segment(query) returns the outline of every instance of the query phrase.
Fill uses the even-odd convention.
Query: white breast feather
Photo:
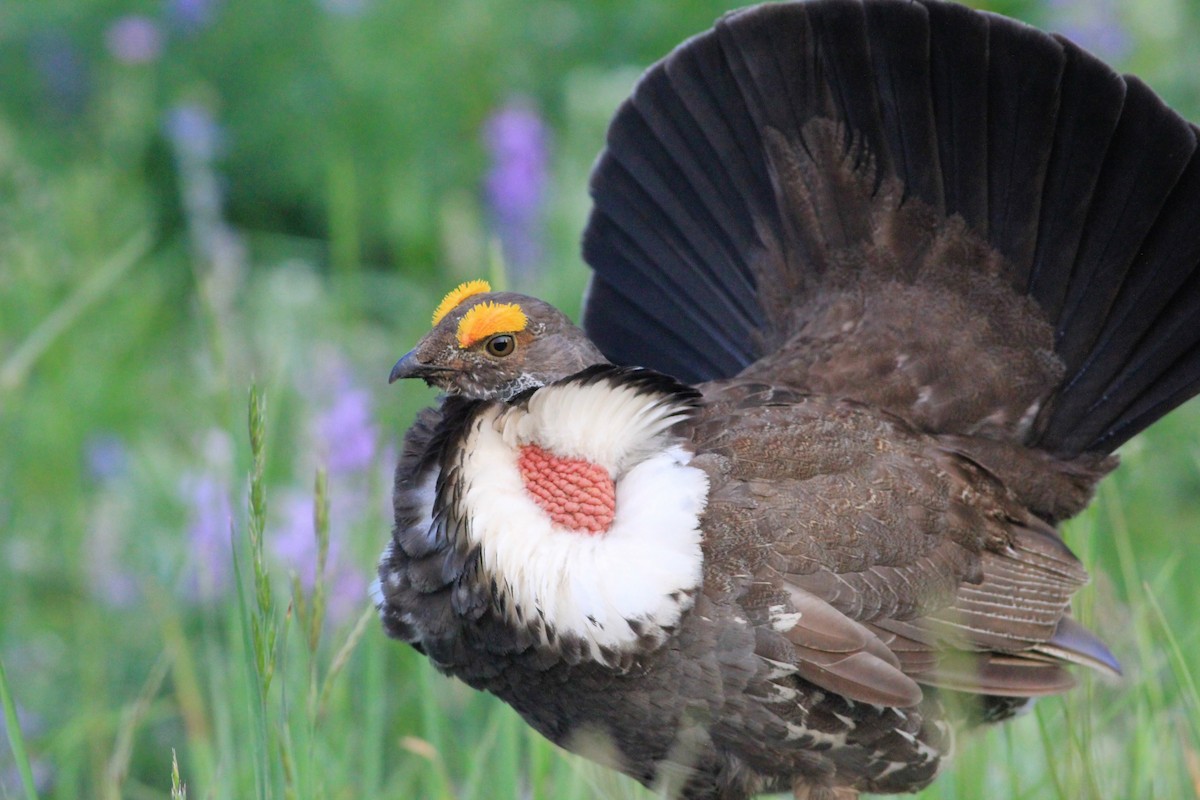
[[[688,465],[692,454],[662,434],[685,412],[680,407],[626,387],[601,383],[589,386],[553,385],[537,391],[526,409],[488,409],[464,445],[463,481],[468,488],[463,498],[472,541],[480,546],[484,569],[498,581],[527,619],[535,619],[539,612],[558,633],[576,636],[593,644],[593,657],[599,658],[598,646],[625,648],[640,639],[627,620],[638,620],[644,629],[675,625],[691,602],[687,593],[701,584],[700,521],[709,488],[705,472]],[[565,457],[582,458],[607,467],[615,480],[616,514],[609,530],[595,535],[562,529],[527,495],[516,463],[520,446],[533,443]]]
[[[504,422],[506,439],[510,444],[534,442],[558,455],[571,458],[583,458],[606,467],[613,474],[618,474],[625,465],[661,448],[657,440],[674,423],[687,414],[684,408],[660,396],[651,396],[632,387],[603,381],[583,386],[569,384],[545,387],[534,394],[528,401],[528,413],[519,413]]]

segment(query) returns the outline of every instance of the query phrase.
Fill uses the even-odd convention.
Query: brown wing
[[[1057,636],[1072,593],[1086,580],[1086,572],[1050,528],[1028,513],[981,467],[896,419],[856,404],[741,381],[709,386],[709,407],[696,432],[698,462],[711,472],[713,484],[705,519],[707,590],[736,600],[759,630],[759,655],[816,684],[854,699],[884,705],[910,705],[920,700],[919,682],[990,694],[1025,696],[1060,691],[1072,682],[1061,666],[1065,660],[1112,662],[1101,644],[1071,627],[1072,641]]]

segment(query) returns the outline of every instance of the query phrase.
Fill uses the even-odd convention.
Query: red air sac
[[[525,445],[520,448],[517,464],[525,487],[529,494],[556,524],[573,531],[592,534],[604,532],[610,527],[615,515],[615,485],[607,470],[598,464],[586,460],[560,457],[536,445]]]

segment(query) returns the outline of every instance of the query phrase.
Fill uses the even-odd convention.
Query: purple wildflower
[[[362,572],[348,564],[339,563],[331,576],[327,594],[326,616],[331,625],[337,626],[351,619],[366,607],[368,594],[368,581]]]
[[[193,598],[203,601],[214,599],[228,583],[231,554],[232,511],[229,491],[222,481],[208,473],[184,479],[183,492],[189,507],[190,518],[186,538],[188,550],[188,591]]]
[[[131,65],[146,64],[156,61],[161,54],[163,45],[163,36],[158,24],[146,16],[134,14],[122,17],[111,24],[105,32],[105,40],[108,51],[118,61]]]
[[[312,411],[309,433],[313,446],[307,449],[318,454],[318,463],[328,470],[328,497],[330,508],[329,548],[324,576],[327,601],[327,618],[334,626],[356,612],[365,596],[367,578],[348,554],[355,526],[374,510],[372,489],[379,452],[379,431],[374,421],[372,395],[357,381],[343,354],[333,346],[318,347],[304,382],[298,388]],[[313,500],[310,493],[295,491],[276,506],[276,523],[268,533],[268,542],[274,555],[297,575],[304,589],[311,591],[315,581],[318,551],[315,529]]]
[[[87,555],[86,578],[93,596],[102,603],[113,608],[127,608],[138,602],[140,595],[136,573],[129,565],[127,532],[129,528],[130,506],[128,495],[117,485],[128,471],[128,455],[122,440],[113,434],[101,433],[89,437],[84,446],[84,461],[86,472],[98,488],[88,519],[84,544]]]
[[[297,576],[303,589],[311,592],[316,583],[319,551],[315,528],[313,499],[305,494],[294,491],[284,496],[279,505],[280,511],[278,524],[272,527],[267,536],[272,553],[286,568]],[[354,513],[353,509],[342,509],[334,507],[330,514],[330,538],[323,579],[326,585],[326,619],[332,626],[342,623],[359,608],[365,595],[367,581],[360,571],[343,557],[342,546],[346,533],[346,521]],[[338,495],[333,495],[331,502],[336,502]]]
[[[548,177],[548,131],[542,119],[528,102],[514,100],[503,106],[486,121],[482,134],[492,163],[484,183],[486,202],[495,232],[501,243],[506,261],[518,279],[530,280],[542,257],[542,229]]]
[[[312,374],[314,379],[299,387],[314,409],[313,420],[311,429],[316,451],[333,478],[367,470],[374,462],[378,447],[378,430],[373,421],[373,401],[371,393],[360,385],[342,354],[333,348],[326,348],[318,352]]]
[[[96,483],[105,484],[121,478],[128,470],[128,455],[124,443],[117,435],[109,433],[99,433],[89,437],[84,446],[84,460],[87,474]]]
[[[372,396],[367,390],[352,385],[347,382],[335,396],[332,405],[317,415],[316,429],[321,448],[325,452],[330,473],[335,475],[350,472],[358,472],[370,466],[375,455],[377,443],[377,432],[372,422]]]
[[[53,114],[67,118],[76,116],[84,110],[90,87],[90,78],[85,60],[69,37],[63,31],[53,30],[33,38],[31,45],[31,59],[45,94],[47,107]]]
[[[109,608],[124,609],[132,607],[141,598],[136,574],[127,567],[126,541],[123,535],[128,523],[128,511],[121,498],[114,493],[104,492],[90,516],[85,545],[87,554],[87,579],[92,595]]]
[[[211,25],[217,12],[218,0],[165,0],[166,14],[172,26],[186,34],[195,34]]]
[[[290,491],[278,504],[280,518],[269,534],[269,540],[272,553],[298,577],[303,588],[310,591],[315,585],[318,553],[315,529],[313,500],[299,491]],[[333,556],[336,543],[331,540],[329,558]]]
[[[181,158],[186,158],[205,163],[213,161],[220,153],[224,144],[224,133],[207,107],[197,104],[182,104],[169,111],[164,124],[166,133]]]
[[[219,323],[232,325],[233,305],[244,276],[246,255],[243,243],[237,231],[224,219],[222,181],[213,163],[224,152],[225,133],[208,108],[199,104],[185,104],[173,108],[164,119],[164,131],[172,146],[178,171],[182,205],[188,222],[189,235],[206,294],[210,299]]]
[[[42,760],[36,759],[29,765],[35,789],[39,795],[46,796],[52,792],[54,785],[54,773],[49,764]],[[17,767],[14,765],[0,771],[0,797],[16,797],[22,794],[22,779]],[[1,760],[0,765],[5,764]]]

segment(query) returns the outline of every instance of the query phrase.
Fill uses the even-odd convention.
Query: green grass
[[[2,702],[4,721],[13,761],[19,774],[21,788],[27,800],[33,800],[37,795],[28,754],[8,680],[1,660],[0,663],[0,702]]]
[[[26,3],[0,15],[0,422],[0,694],[9,736],[0,750],[0,798],[551,798],[647,798],[655,795],[546,743],[500,703],[436,674],[419,654],[382,636],[362,587],[386,538],[393,447],[430,391],[386,385],[386,372],[423,330],[437,298],[456,281],[496,271],[478,187],[485,160],[478,126],[509,94],[528,94],[544,112],[554,140],[546,218],[546,269],[532,288],[574,314],[585,278],[576,243],[587,212],[586,179],[609,116],[644,65],[714,18],[724,3],[523,3],[431,2],[369,5],[357,16],[286,4],[292,25],[278,26],[283,3],[229,4],[198,32],[171,29],[158,4],[137,5],[167,31],[162,53],[152,65],[119,64],[105,52],[104,30],[131,5],[94,0],[86,3]],[[1192,403],[1125,448],[1124,464],[1066,536],[1096,577],[1078,598],[1077,613],[1112,644],[1127,673],[1115,684],[1084,676],[1080,688],[1005,726],[963,739],[959,757],[923,798],[1197,797],[1200,793],[1200,625],[1195,613],[1200,522],[1200,405]],[[1197,3],[1140,1],[1121,6],[1134,43],[1126,61],[1194,119],[1200,118],[1200,76],[1186,57],[1200,25]],[[368,397],[374,450],[348,468],[337,460],[348,434],[330,439],[319,427],[355,391]],[[189,155],[164,136],[164,120],[181,105],[209,109],[226,136],[212,160]],[[40,56],[66,42],[82,72],[81,101],[53,94]],[[1015,0],[990,6],[1040,20],[1036,4]],[[207,181],[217,188],[215,208],[186,200]],[[298,518],[311,539],[295,541]]]

